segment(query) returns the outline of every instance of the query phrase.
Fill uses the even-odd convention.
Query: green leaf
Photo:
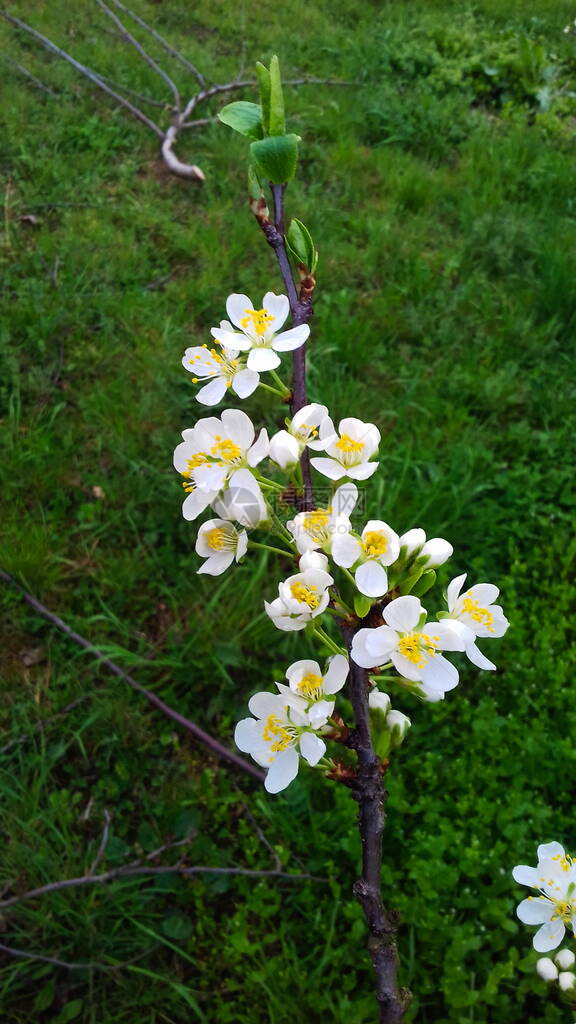
[[[58,1016],[53,1019],[53,1024],[64,1024],[78,1017],[83,1008],[83,1000],[79,999],[67,1003]]]
[[[217,117],[224,124],[230,127],[237,132],[252,139],[259,139],[263,138],[262,109],[259,104],[243,101],[237,101],[224,106],[218,113]]]
[[[164,934],[169,938],[176,940],[186,940],[193,934],[193,927],[188,919],[181,915],[173,915],[163,920],[161,928]]]
[[[313,239],[305,225],[300,221],[295,218],[291,222],[289,229],[286,236],[286,241],[289,249],[299,264],[304,264],[310,273],[314,273],[317,264],[318,254],[314,247]]]
[[[256,62],[256,71],[259,87],[262,116],[263,132],[265,136],[269,134],[270,112],[271,77],[269,70],[260,62]]]
[[[293,134],[282,136],[278,135],[269,137],[251,144],[251,156],[256,166],[258,173],[275,184],[280,184],[290,181],[294,176],[297,162],[299,137]]]
[[[432,569],[424,572],[412,589],[411,594],[417,597],[422,597],[434,584],[436,580],[436,572]]]
[[[271,60],[270,67],[270,103],[269,126],[269,134],[272,136],[284,136],[286,131],[284,102],[279,61],[277,55],[274,55]]]
[[[263,198],[263,190],[254,164],[251,161],[248,166],[248,193],[251,199],[256,200]]]
[[[411,594],[423,573],[423,568],[416,568],[416,570],[400,584],[400,594],[403,596]]]
[[[372,605],[372,598],[359,594],[354,597],[354,607],[356,614],[359,618],[364,618],[369,612]]]
[[[40,989],[34,1003],[34,1010],[40,1012],[49,1008],[53,1003],[55,995],[55,984],[54,979],[51,979]]]

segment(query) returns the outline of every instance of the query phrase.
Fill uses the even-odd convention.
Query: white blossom
[[[401,549],[407,558],[417,557],[419,561],[425,559],[423,563],[427,569],[439,567],[447,561],[453,553],[453,546],[447,541],[441,538],[432,538],[427,541],[425,532],[420,528],[415,528],[408,531],[400,537]]]
[[[234,326],[240,329],[241,334],[234,330],[228,322],[221,323],[220,328],[211,328],[211,335],[224,347],[240,351],[249,351],[247,366],[249,370],[260,372],[274,369],[281,364],[277,353],[291,351],[301,346],[307,340],[310,330],[308,325],[300,325],[278,334],[289,314],[289,302],[286,296],[267,292],[262,301],[262,308],[256,310],[248,296],[236,293],[229,296],[226,302],[228,316]]]
[[[196,553],[207,560],[197,571],[199,574],[220,575],[236,560],[237,561],[245,555],[248,547],[248,538],[245,530],[238,532],[234,525],[230,522],[219,519],[212,519],[203,523],[199,530],[195,547]]]
[[[501,607],[493,603],[498,596],[500,590],[493,584],[476,584],[461,594],[462,587],[466,578],[466,574],[462,574],[451,581],[447,589],[448,615],[443,621],[451,621],[462,637],[469,660],[479,668],[487,670],[496,670],[496,665],[487,659],[478,648],[475,641],[477,637],[492,637],[497,638],[503,636],[508,629],[509,623],[504,615]]]
[[[223,519],[236,521],[247,528],[254,528],[265,524],[269,515],[267,506],[260,487],[251,472],[246,469],[235,470],[229,479],[225,488],[211,499],[210,503],[214,512]]]
[[[354,577],[359,591],[366,596],[379,597],[387,593],[388,579],[386,568],[397,560],[400,549],[400,538],[384,521],[372,520],[365,525],[360,538],[349,532],[341,532],[335,537],[332,547],[332,558],[337,565],[348,569],[355,566]]]
[[[323,613],[329,602],[329,586],[333,584],[333,577],[323,570],[311,568],[294,575],[279,584],[279,596],[272,602],[265,601],[265,608],[276,627],[284,631],[294,631],[303,629],[311,620]]]
[[[201,380],[209,381],[196,393],[196,401],[208,406],[217,405],[223,398],[230,387],[239,398],[245,398],[252,394],[259,384],[259,373],[247,368],[245,360],[240,358],[237,350],[230,348],[220,352],[215,349],[208,349],[207,345],[186,348],[182,363],[185,369],[194,374],[193,383],[197,383]],[[225,328],[226,321],[221,321],[221,328]]]
[[[260,691],[249,700],[249,709],[255,717],[241,720],[236,726],[235,741],[240,750],[250,754],[258,764],[268,770],[264,784],[268,792],[276,793],[286,788],[297,775],[300,755],[312,766],[316,765],[326,751],[326,744],[314,731],[306,712],[286,703],[282,695]]]
[[[568,970],[573,967],[576,960],[576,957],[573,951],[567,948],[558,951],[554,958],[555,962],[561,970]]]
[[[391,708],[391,701],[389,695],[375,688],[369,692],[369,708],[374,711],[378,711],[387,716]]]
[[[557,968],[551,959],[547,957],[545,958],[540,958],[536,964],[536,970],[538,974],[544,981],[548,982],[557,981],[559,972]]]
[[[288,685],[276,683],[279,691],[290,704],[295,694],[298,702],[304,701],[310,723],[316,728],[324,726],[332,715],[335,701],[325,699],[341,691],[347,678],[349,669],[348,660],[345,656],[338,654],[329,659],[325,672],[323,673],[318,662],[311,660],[300,660],[289,666],[286,672]]]
[[[386,723],[391,733],[391,743],[392,747],[400,746],[412,724],[410,718],[398,710],[393,709],[388,712],[386,719]]]
[[[439,653],[443,650],[453,651],[464,650],[463,642],[454,630],[442,622],[431,622],[424,625],[426,613],[417,597],[403,596],[392,601],[383,611],[384,625],[371,629],[363,628],[354,635],[351,653],[352,659],[363,668],[371,668],[391,661],[401,676],[410,681],[419,683],[419,693],[427,702],[443,699],[445,693],[456,686],[459,678],[457,669]]]
[[[321,450],[327,447],[331,438],[319,439],[319,429],[324,421],[329,416],[327,407],[316,403],[312,403],[299,410],[287,425],[287,429],[278,431],[270,440],[270,458],[283,469],[288,469],[297,463],[306,447],[315,450]],[[332,437],[336,441],[336,434]]]
[[[572,972],[567,971],[565,972],[561,972],[558,977],[558,982],[559,986],[562,991],[570,991],[574,986],[576,982],[576,975]]]
[[[311,459],[311,465],[324,475],[333,480],[338,480],[345,477],[360,480],[368,479],[378,467],[378,463],[369,461],[376,452],[380,441],[380,432],[374,424],[366,423],[354,417],[349,417],[340,421],[337,433],[331,420],[328,416],[322,423],[319,432],[319,441],[327,442],[326,457],[316,457]]]
[[[350,522],[349,516],[357,503],[358,493],[356,485],[352,483],[347,483],[340,486],[336,491],[328,508],[322,508],[298,513],[295,518],[287,523],[287,528],[292,534],[300,553],[320,548],[330,552],[336,537],[349,534]]]
[[[317,551],[306,551],[299,557],[299,568],[301,572],[303,572],[308,569],[319,569],[328,572],[329,564],[328,558],[323,554]]]
[[[547,952],[557,947],[563,940],[567,925],[575,932],[576,916],[576,863],[558,842],[539,845],[537,852],[538,862],[535,868],[520,864],[514,868],[512,874],[516,882],[532,887],[539,895],[525,898],[517,907],[517,916],[523,923],[541,926],[533,937],[533,948],[539,952]]]
[[[220,417],[201,418],[193,428],[183,431],[183,440],[174,451],[174,467],[185,478],[184,488],[194,500],[186,499],[183,509],[184,518],[193,519],[199,514],[202,495],[198,495],[199,491],[209,496],[203,507],[211,502],[234,472],[242,468],[254,467],[267,455],[269,443],[266,429],[262,429],[256,441],[254,427],[248,416],[240,410],[225,409]]]

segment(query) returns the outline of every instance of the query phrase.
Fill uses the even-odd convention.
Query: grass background
[[[416,993],[408,1017],[426,1024],[561,1022],[567,1014],[534,976],[529,929],[517,925],[511,867],[532,859],[538,841],[573,842],[574,660],[570,654],[574,553],[574,364],[576,208],[574,194],[576,43],[561,31],[575,13],[568,2],[509,3],[323,2],[153,3],[134,0],[136,8],[215,80],[232,79],[241,64],[279,52],[286,78],[304,73],[351,80],[355,87],[309,86],[287,92],[292,127],[304,138],[298,181],[289,191],[288,210],[310,225],[322,257],[310,357],[310,397],[327,403],[336,417],[352,414],[377,422],[383,433],[380,472],[367,488],[368,509],[403,531],[417,524],[454,542],[453,569],[498,582],[512,627],[497,651],[498,674],[463,671],[462,685],[439,707],[396,699],[415,724],[390,777],[383,886],[401,915],[401,980]],[[184,151],[208,176],[204,187],[190,186],[163,173],[152,136],[36,44],[0,24],[4,87],[1,164],[4,186],[0,400],[2,409],[2,531],[0,564],[148,687],[229,743],[249,694],[268,685],[303,651],[303,637],[278,635],[260,611],[281,569],[263,553],[220,579],[196,577],[195,529],[180,518],[181,491],[171,467],[171,449],[200,412],[179,359],[185,346],[204,342],[230,290],[259,295],[280,285],[271,257],[245,207],[245,143],[217,124],[189,136]],[[0,954],[0,1016],[11,1024],[210,1022],[373,1022],[375,1011],[361,912],[349,896],[360,853],[349,794],[307,775],[275,799],[216,762],[25,607],[16,592],[3,588],[0,884],[11,892],[84,871],[96,855],[105,808],[114,816],[104,866],[114,867],[193,831],[188,862],[268,868],[272,861],[253,824],[257,822],[289,871],[310,871],[329,881],[269,884],[244,878],[143,879],[48,896],[4,915],[0,940],[13,947],[95,967],[81,970]],[[137,60],[96,5],[33,2],[9,8],[113,79],[162,98],[152,71]],[[258,395],[248,411],[272,427],[278,419],[274,405]],[[16,60],[55,90],[52,97],[25,80],[10,61]]]

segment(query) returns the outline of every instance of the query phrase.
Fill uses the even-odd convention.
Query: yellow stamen
[[[265,334],[269,324],[273,322],[275,318],[264,308],[260,310],[248,309],[244,310],[246,315],[241,321],[241,327],[246,328],[251,324],[252,328],[259,337]]]
[[[336,442],[335,447],[345,453],[358,453],[362,451],[365,446],[363,442],[357,441],[346,434],[342,434],[338,441]]]
[[[320,600],[316,593],[316,587],[313,585],[306,585],[300,582],[292,583],[290,588],[293,597],[298,601],[307,605],[312,610],[317,608],[320,602]]]
[[[376,531],[369,531],[364,537],[362,544],[363,549],[366,555],[371,558],[375,557],[379,557],[385,553],[388,546],[388,542],[386,537],[382,532]]]
[[[205,538],[210,548],[216,551],[220,551],[224,547],[225,539],[226,539],[224,530],[217,527],[209,531],[205,536]]]
[[[289,731],[285,724],[274,714],[270,714],[267,719],[263,729],[262,735],[263,741],[271,743],[271,751],[275,753],[281,752],[291,745],[294,739],[294,735]]]
[[[399,652],[418,668],[422,668],[426,665],[427,656],[432,657],[436,654],[440,637],[431,637],[425,633],[414,632],[401,636],[399,643]]]
[[[309,699],[314,700],[318,697],[323,685],[323,677],[312,673],[307,673],[300,681],[297,685],[297,690]]]
[[[488,609],[480,607],[478,601],[474,600],[471,596],[467,595],[463,602],[462,611],[467,614],[476,622],[486,627],[489,631],[493,632],[493,615]]]
[[[218,437],[217,442],[211,449],[211,454],[215,457],[220,459],[225,463],[231,464],[232,463],[241,456],[241,449],[236,443],[229,439],[220,440]]]

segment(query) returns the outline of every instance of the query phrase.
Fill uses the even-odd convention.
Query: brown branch
[[[406,990],[399,990],[397,982],[398,959],[396,936],[399,921],[397,913],[384,906],[381,893],[381,873],[382,843],[385,821],[384,804],[387,794],[382,781],[384,766],[373,749],[371,733],[368,697],[370,688],[367,672],[350,659],[347,689],[354,711],[355,727],[348,736],[345,744],[356,752],[358,761],[352,792],[359,806],[358,824],[362,845],[362,876],[354,883],[353,892],[362,908],[369,931],[368,946],[376,976],[376,994],[379,1005],[379,1024],[400,1024],[404,1019],[404,1013],[410,997]],[[349,652],[359,623],[349,626],[341,625]]]
[[[52,52],[69,63],[78,71],[90,80],[102,90],[131,112],[135,117],[143,123],[160,138],[164,140],[164,133],[161,128],[139,109],[105,83],[98,74],[78,61],[46,37],[18,18],[4,10],[0,10],[0,16],[36,39]]]
[[[212,874],[226,876],[243,876],[257,878],[275,878],[293,881],[312,880],[328,885],[328,879],[305,873],[292,873],[269,869],[265,870],[230,867],[208,866],[203,865],[187,866],[182,863],[158,866],[147,866],[141,863],[109,870],[97,875],[91,874],[55,881],[28,891],[0,902],[0,910],[4,910],[28,900],[32,900],[53,892],[95,884],[105,884],[119,879],[143,875],[179,874],[184,877],[190,877],[202,874]]]
[[[176,109],[180,110],[180,97],[178,88],[173,80],[147,52],[139,42],[129,31],[122,22],[107,5],[103,0],[95,0],[96,4],[102,9],[118,28],[121,34],[121,37],[134,47],[143,60],[158,74],[171,90],[173,95]]]
[[[95,858],[87,873],[92,876],[104,857],[109,837],[109,829],[111,821],[111,817],[109,812],[106,808],[104,811],[104,824],[101,838],[98,850]]]
[[[146,31],[172,56],[191,72],[196,78],[200,86],[205,86],[205,78],[196,67],[151,26],[133,11],[118,0],[112,0],[115,6],[124,12]]]
[[[80,963],[72,963],[53,957],[28,952],[0,943],[0,951],[10,956],[17,958],[21,958],[46,963],[59,967],[72,970],[81,970],[79,969],[92,970],[113,971],[124,965],[109,966],[94,962]]]
[[[16,587],[25,601],[39,614],[84,649],[105,668],[118,678],[122,679],[133,689],[145,697],[147,701],[182,727],[219,757],[261,781],[265,778],[261,769],[242,758],[219,741],[163,701],[152,692],[145,688],[119,666],[107,658],[85,638],[73,630],[58,616],[51,612],[40,602],[30,594],[8,573],[0,568],[0,579]]]
[[[26,68],[10,58],[6,58],[11,65],[30,81],[40,90],[46,94],[54,98],[58,98],[58,94],[50,88]]]

